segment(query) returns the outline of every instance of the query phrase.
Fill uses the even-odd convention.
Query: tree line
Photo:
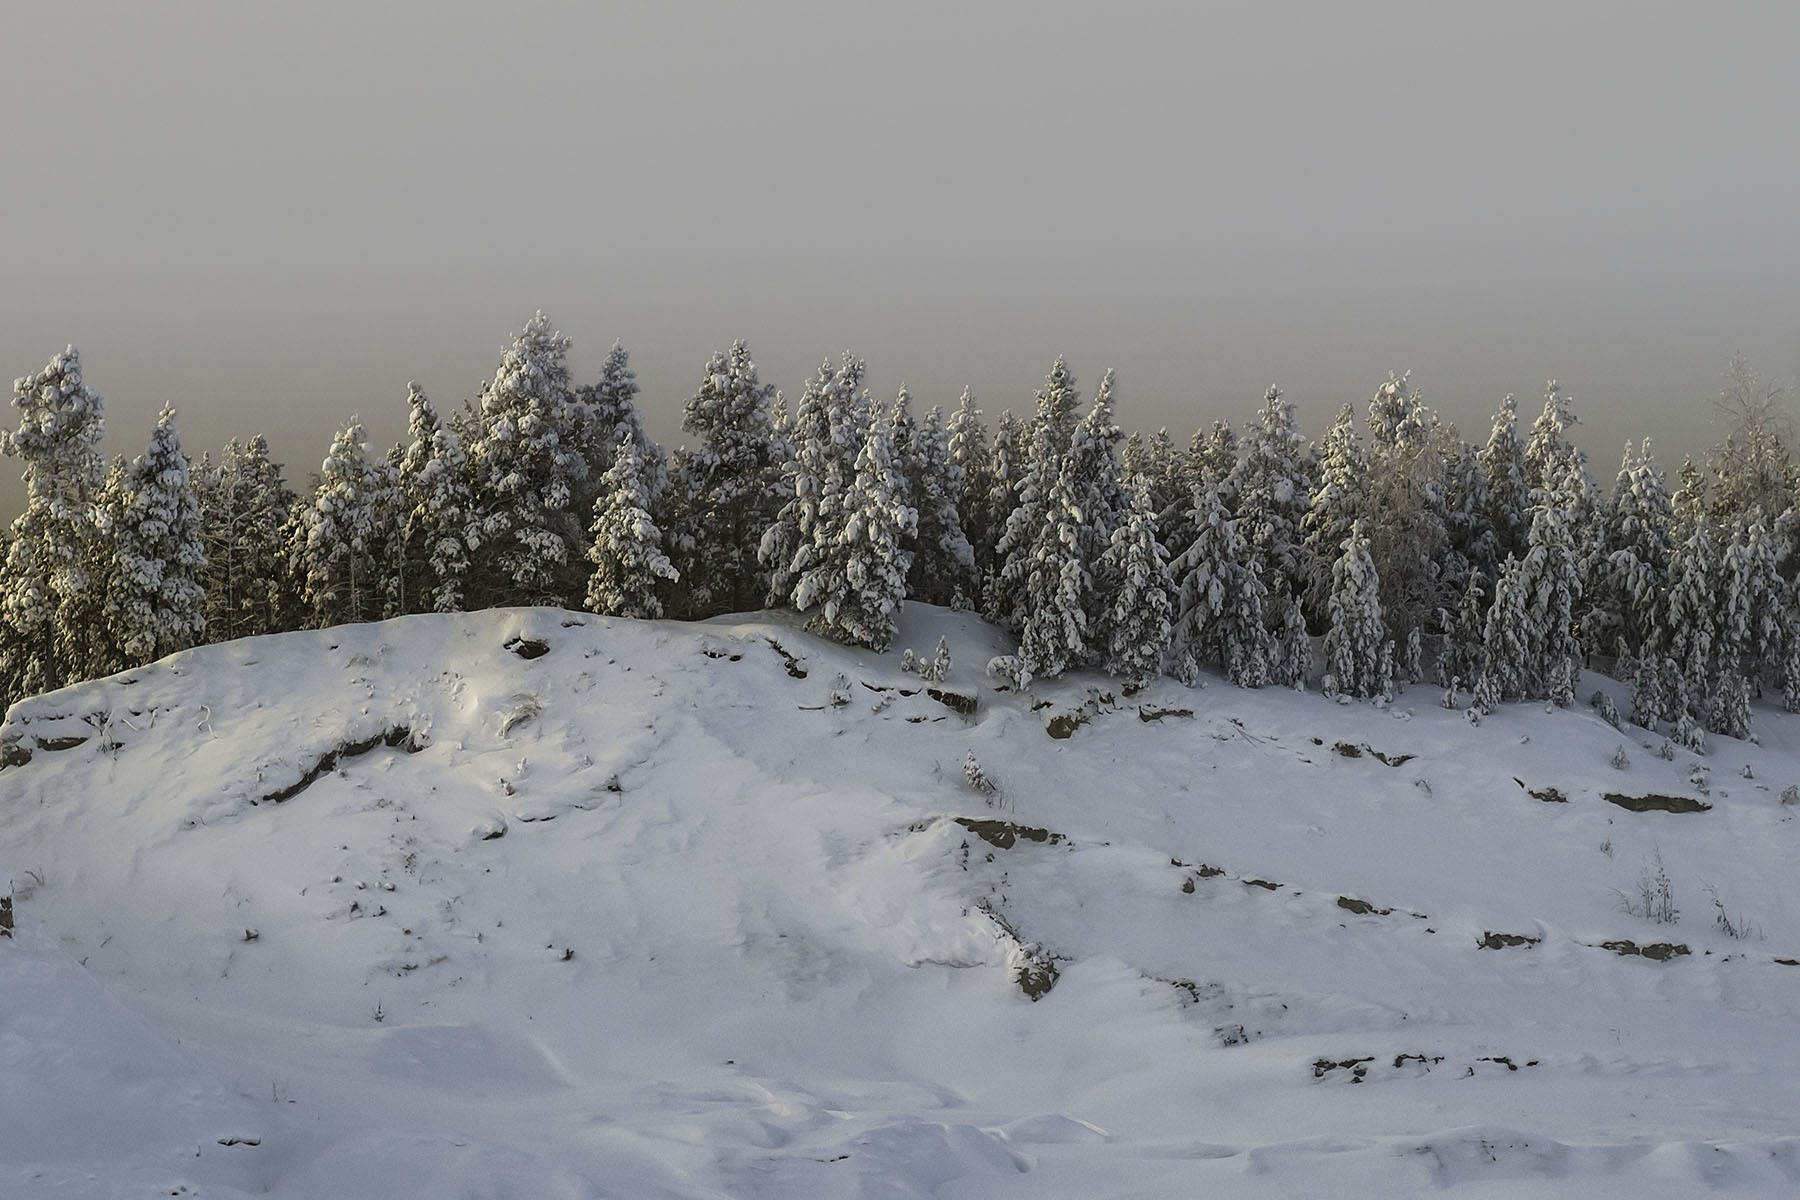
[[[1646,442],[1628,446],[1610,490],[1597,485],[1571,435],[1573,404],[1554,382],[1528,430],[1507,396],[1480,446],[1440,419],[1405,377],[1389,377],[1362,412],[1347,404],[1315,442],[1302,435],[1292,405],[1273,387],[1241,429],[1220,419],[1181,445],[1166,432],[1123,434],[1108,371],[1085,403],[1067,364],[1057,359],[1024,418],[1003,411],[990,426],[966,389],[954,409],[875,401],[854,354],[823,362],[793,402],[762,380],[743,341],[713,355],[682,412],[688,443],[670,453],[645,434],[627,352],[616,344],[591,384],[571,380],[567,341],[540,313],[511,341],[491,382],[445,419],[417,386],[409,388],[408,439],[380,454],[354,419],[338,432],[316,477],[296,492],[257,436],[191,461],[166,407],[144,454],[106,464],[99,451],[105,408],[71,348],[13,386],[18,429],[0,432],[0,450],[21,462],[28,501],[4,537],[0,609],[0,695],[5,701],[135,666],[198,643],[418,613],[546,603],[624,617],[690,619],[765,607],[792,607],[829,638],[885,650],[905,599],[976,610],[1018,639],[989,669],[1018,687],[1074,669],[1101,669],[1134,689],[1165,673],[1193,685],[1209,669],[1244,687],[1301,685],[1318,676],[1327,694],[1370,699],[1429,677],[1476,717],[1514,698],[1571,703],[1582,666],[1599,665],[1631,683],[1631,720],[1698,750],[1706,732],[1747,736],[1753,698],[1772,688],[1800,712],[1800,517],[1779,393],[1734,359],[1721,400],[1734,431],[1703,465],[1684,459],[1672,488]]]

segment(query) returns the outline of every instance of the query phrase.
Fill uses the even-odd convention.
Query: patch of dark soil
[[[1138,713],[1139,720],[1144,723],[1155,723],[1169,717],[1186,718],[1192,718],[1194,714],[1191,709],[1181,708],[1156,709],[1140,706]]]
[[[773,637],[765,637],[768,643],[782,659],[786,670],[790,677],[797,679],[803,679],[807,677],[807,671],[799,662],[795,656]]]
[[[1658,962],[1667,961],[1677,957],[1690,955],[1691,951],[1687,945],[1672,943],[1656,943],[1640,945],[1628,940],[1602,942],[1601,947],[1623,956],[1641,956]]]
[[[1365,901],[1351,897],[1339,895],[1336,902],[1338,907],[1345,910],[1358,915],[1375,915],[1382,916],[1389,915],[1393,912],[1393,908],[1382,908]]]
[[[13,898],[8,894],[7,896],[0,896],[0,937],[12,938],[14,926]]]
[[[1273,892],[1279,890],[1282,885],[1278,883],[1257,878],[1247,878],[1242,881],[1248,886],[1259,888]]]
[[[1004,820],[955,817],[955,822],[998,849],[1011,849],[1020,839],[1053,845],[1067,841],[1065,835],[1040,828],[1025,826]]]
[[[530,639],[519,636],[514,636],[503,643],[503,648],[529,661],[541,657],[549,652],[550,647],[547,643],[537,639]]]
[[[1778,957],[1773,960],[1776,964],[1787,966],[1800,967],[1800,959]]]
[[[1508,1056],[1501,1056],[1483,1056],[1477,1059],[1478,1062],[1489,1062],[1506,1067],[1509,1072],[1517,1072],[1521,1066]],[[1522,1065],[1529,1067],[1534,1067],[1538,1065],[1538,1060],[1529,1060]]]
[[[1061,740],[1069,739],[1076,729],[1089,722],[1090,715],[1083,712],[1065,713],[1053,715],[1046,724],[1046,731],[1051,738]]]
[[[961,715],[968,716],[975,714],[978,704],[978,698],[974,695],[961,693],[938,687],[927,687],[927,696]]]
[[[37,747],[42,750],[54,752],[72,749],[86,743],[89,739],[85,736],[73,736],[42,738],[36,739]]]
[[[741,653],[731,652],[713,647],[706,647],[702,649],[703,656],[713,660],[722,659],[732,662],[740,661],[742,657]]]
[[[0,768],[26,765],[32,760],[33,748],[25,746],[21,737],[12,737],[0,743]]]
[[[424,749],[424,745],[414,739],[410,728],[398,725],[362,740],[343,743],[323,755],[293,784],[268,793],[252,801],[253,805],[265,803],[281,803],[297,795],[337,766],[341,760],[366,754],[379,745],[395,748],[403,748],[410,754]]]
[[[1332,748],[1333,752],[1343,757],[1353,759],[1362,757],[1363,751],[1361,746],[1341,741],[1334,744]]]
[[[1712,806],[1706,802],[1692,797],[1656,794],[1635,797],[1616,793],[1608,793],[1603,797],[1606,801],[1635,813],[1658,811],[1670,813],[1692,813],[1710,811]]]
[[[1345,1070],[1350,1071],[1353,1083],[1361,1083],[1367,1075],[1367,1064],[1374,1062],[1373,1056],[1340,1060],[1318,1059],[1312,1065],[1314,1079],[1323,1079],[1331,1072],[1337,1070]]]
[[[1511,934],[1487,931],[1478,943],[1479,948],[1486,950],[1497,950],[1525,946],[1534,946],[1540,943],[1542,939],[1536,936]]]

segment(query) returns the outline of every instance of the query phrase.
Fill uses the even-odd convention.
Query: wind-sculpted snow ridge
[[[1433,1190],[1503,1196],[1792,1195],[1800,1180],[1794,1113],[1800,916],[1788,885],[1798,829],[1780,795],[1800,778],[1788,717],[1760,708],[1761,745],[1715,738],[1708,758],[1660,759],[1649,735],[1579,711],[1505,706],[1475,728],[1421,688],[1382,708],[1283,690],[1155,683],[1131,696],[1082,673],[1009,691],[980,667],[1012,647],[972,616],[909,605],[892,653],[844,649],[775,614],[691,624],[620,621],[546,609],[425,617],[222,644],[18,704],[0,731],[0,895],[12,896],[16,936],[0,940],[0,1195],[301,1197],[1394,1196]],[[942,681],[905,670],[944,638],[953,661]]]

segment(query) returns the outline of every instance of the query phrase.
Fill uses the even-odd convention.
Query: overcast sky
[[[1220,416],[1241,423],[1273,381],[1290,394],[1315,437],[1342,402],[1364,403],[1390,370],[1408,371],[1429,401],[1478,441],[1500,396],[1513,391],[1528,422],[1552,375],[1574,396],[1596,476],[1609,485],[1626,436],[1653,435],[1668,467],[1714,440],[1705,408],[1734,349],[1784,381],[1800,371],[1800,4],[1657,3],[724,3],[81,3],[49,0],[0,8],[0,371],[22,376],[72,341],[109,408],[108,452],[138,453],[163,402],[174,402],[191,455],[263,431],[297,483],[318,466],[335,427],[358,412],[382,446],[401,437],[409,378],[448,410],[491,376],[507,338],[541,307],[574,342],[577,376],[589,378],[616,337],[631,351],[654,434],[678,442],[679,408],[712,350],[747,338],[765,377],[793,395],[822,358],[849,347],[869,361],[871,388],[950,406],[967,383],[986,412],[1021,411],[1059,352],[1089,391],[1105,367],[1118,368],[1121,422],[1185,435]],[[17,508],[10,464],[0,509]]]

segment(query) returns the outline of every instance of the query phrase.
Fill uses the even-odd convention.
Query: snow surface
[[[1658,759],[1644,730],[1612,730],[1590,711],[1508,706],[1475,728],[1419,687],[1389,709],[1279,690],[1159,683],[1127,699],[1094,675],[1000,693],[979,669],[1010,645],[972,617],[909,604],[894,651],[880,655],[819,642],[779,615],[691,624],[617,621],[547,609],[426,617],[226,643],[16,705],[0,735],[0,880],[11,878],[19,929],[0,945],[0,1197],[816,1197],[1559,1196],[1795,1195],[1800,1183],[1800,1044],[1792,1037],[1800,980],[1794,810],[1778,797],[1800,774],[1791,718],[1759,708],[1764,746],[1716,738],[1708,758]],[[978,701],[965,717],[898,668],[904,648],[927,656],[943,635],[956,661],[943,688]],[[1681,919],[1662,926],[1624,911],[1660,855]],[[1603,799],[1611,791],[1703,798],[1709,811],[1632,813]],[[1623,940],[1689,948],[1664,962],[1603,948]],[[997,791],[987,798],[964,779],[971,753]],[[1748,938],[1720,931],[1708,886]],[[1536,940],[1483,950],[1489,933]]]

